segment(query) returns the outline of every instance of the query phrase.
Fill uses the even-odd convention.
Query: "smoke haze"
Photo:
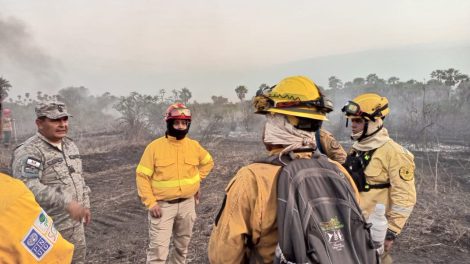
[[[27,26],[21,21],[13,17],[6,18],[0,14],[0,73],[4,74],[6,78],[10,80],[14,90],[21,90],[21,85],[32,87],[37,87],[43,91],[49,91],[60,87],[60,82],[59,63],[46,53],[42,48],[35,44],[35,41]],[[21,80],[20,84],[14,82],[17,80]]]

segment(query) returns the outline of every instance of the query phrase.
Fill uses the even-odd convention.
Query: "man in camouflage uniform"
[[[84,226],[91,221],[89,194],[90,190],[86,185],[82,176],[82,163],[77,146],[70,138],[66,137],[68,130],[68,119],[69,115],[64,104],[60,102],[40,103],[36,108],[36,122],[38,133],[24,142],[13,152],[12,171],[13,176],[23,181],[34,194],[37,201],[52,218],[57,229],[65,239],[73,243],[75,247],[73,259],[73,263],[84,263],[86,252]]]

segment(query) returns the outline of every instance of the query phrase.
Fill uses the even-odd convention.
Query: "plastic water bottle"
[[[388,222],[385,215],[385,205],[383,204],[376,204],[375,210],[369,217],[368,222],[372,224],[371,229],[371,236],[375,246],[380,255],[381,254],[382,254],[384,249],[383,246],[386,234],[388,227]]]

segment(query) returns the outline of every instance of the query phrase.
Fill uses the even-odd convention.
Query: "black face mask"
[[[299,121],[298,125],[294,126],[298,129],[299,129],[310,132],[314,132],[320,129],[323,121],[319,120],[304,118],[300,118],[299,116]]]
[[[178,130],[173,127],[174,121],[175,120],[171,120],[167,121],[167,130],[166,134],[170,136],[174,137],[178,140],[180,140],[184,138],[188,132],[190,127],[190,122],[188,122],[188,124],[187,129],[183,130]]]

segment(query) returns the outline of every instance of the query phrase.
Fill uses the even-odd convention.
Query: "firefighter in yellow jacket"
[[[71,263],[74,246],[66,241],[54,227],[52,220],[42,209],[35,200],[34,195],[21,181],[0,173],[0,263],[8,264],[19,263]]]
[[[208,253],[210,262],[214,264],[241,263],[272,263],[274,259],[276,246],[278,242],[277,213],[277,174],[282,167],[265,163],[253,163],[240,169],[226,187],[226,199],[222,209],[216,218],[209,243]],[[257,113],[266,114],[266,122],[263,134],[263,141],[270,155],[288,154],[294,159],[311,159],[316,146],[315,133],[320,127],[323,120],[327,120],[326,113],[332,110],[331,106],[326,105],[321,92],[311,80],[302,76],[296,76],[283,79],[275,86],[266,91],[259,90],[253,102]],[[350,184],[355,185],[345,169],[337,162],[330,160],[347,176]],[[358,200],[358,193],[355,188],[356,197]]]
[[[347,122],[351,121],[352,138],[354,142],[344,165],[353,178],[360,193],[363,212],[367,215],[372,213],[377,203],[386,205],[386,217],[388,221],[388,229],[385,244],[385,254],[382,258],[383,263],[391,263],[390,250],[395,239],[400,233],[412,211],[416,201],[416,194],[414,176],[415,167],[413,154],[390,138],[386,129],[383,125],[383,121],[390,111],[387,98],[373,93],[365,93],[348,102],[342,109],[347,118]]]
[[[147,263],[165,263],[169,253],[169,245],[171,236],[173,235],[174,251],[168,263],[185,263],[193,226],[196,216],[195,205],[199,200],[199,193],[200,183],[209,173],[214,165],[212,157],[197,141],[190,139],[186,135],[189,130],[191,121],[191,112],[186,106],[180,103],[172,104],[167,110],[165,118],[167,125],[166,135],[153,141],[146,147],[136,171],[136,180],[138,193],[143,203],[148,208],[149,234],[149,246],[147,250]]]

